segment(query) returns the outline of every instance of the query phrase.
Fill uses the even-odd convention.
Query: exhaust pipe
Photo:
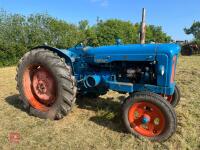
[[[142,17],[141,28],[140,32],[141,30],[140,35],[140,42],[141,44],[145,44],[145,40],[146,28],[146,11],[144,7],[142,10]]]

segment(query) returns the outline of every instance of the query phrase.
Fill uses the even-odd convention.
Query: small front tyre
[[[161,94],[161,96],[162,96],[174,107],[175,107],[179,104],[181,95],[181,93],[179,88],[176,84],[175,86],[173,95],[165,95]]]
[[[177,124],[176,116],[175,112],[173,108],[168,102],[164,100],[164,98],[156,94],[148,92],[137,92],[130,96],[124,103],[122,107],[123,113],[123,119],[126,129],[131,133],[137,137],[144,137],[150,139],[148,140],[157,141],[164,141],[168,139],[175,132]]]

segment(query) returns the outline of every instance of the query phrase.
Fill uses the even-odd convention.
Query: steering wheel
[[[92,38],[87,38],[83,40],[78,42],[75,46],[75,48],[81,48],[79,47],[83,48],[87,46],[88,42],[92,40]]]

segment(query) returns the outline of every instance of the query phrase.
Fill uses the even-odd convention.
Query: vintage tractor
[[[194,41],[192,42],[188,42],[187,40],[185,41],[177,41],[175,42],[181,46],[181,55],[185,56],[198,55],[200,54],[200,47],[198,43]]]
[[[122,115],[125,126],[129,132],[138,137],[145,137],[151,140],[158,141],[162,141],[167,139],[175,132],[177,124],[176,114],[173,108],[177,105],[180,99],[180,92],[175,82],[175,73],[178,54],[180,50],[179,46],[175,44],[134,44],[124,45],[118,40],[117,44],[110,46],[92,47],[86,46],[81,43],[69,49],[59,49],[47,46],[39,46],[26,53],[19,62],[16,79],[19,92],[25,108],[33,115],[41,118],[56,119],[60,119],[69,113],[75,101],[77,96],[92,95],[97,97],[103,94],[106,94],[109,89],[121,93],[129,93],[129,97],[124,100],[122,106]]]

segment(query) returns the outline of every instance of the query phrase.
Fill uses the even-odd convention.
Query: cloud
[[[93,3],[97,3],[98,4],[102,7],[107,7],[109,5],[109,1],[107,0],[89,0]]]

